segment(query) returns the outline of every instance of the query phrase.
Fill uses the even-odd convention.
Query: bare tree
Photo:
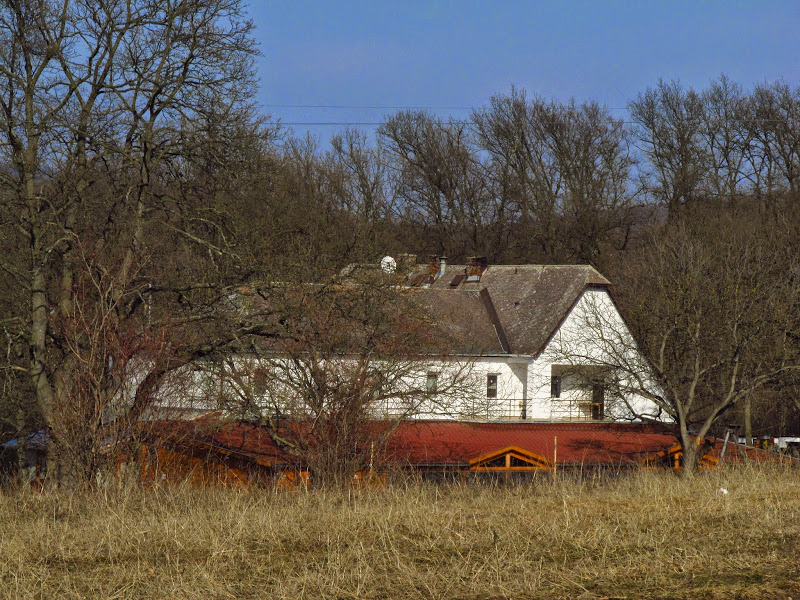
[[[678,225],[666,229],[619,278],[618,294],[628,325],[612,321],[602,306],[590,307],[581,317],[584,338],[559,350],[572,365],[594,364],[602,368],[606,387],[635,414],[643,416],[636,406],[637,397],[655,401],[667,419],[673,422],[683,451],[686,471],[693,472],[698,462],[698,441],[704,438],[722,415],[756,391],[780,381],[783,376],[800,368],[800,355],[797,343],[798,321],[793,312],[800,298],[796,258],[792,260],[789,273],[778,248],[733,230],[711,238]],[[600,350],[586,353],[582,347]]]
[[[246,113],[253,89],[251,24],[244,19],[240,0],[136,1],[36,0],[0,4],[0,148],[1,156],[0,185],[5,199],[2,226],[14,236],[14,254],[2,264],[28,296],[20,330],[27,340],[27,371],[35,391],[36,405],[51,429],[61,415],[55,408],[71,379],[69,368],[82,358],[53,328],[52,318],[73,318],[82,311],[76,291],[76,234],[91,255],[121,247],[115,308],[122,318],[134,317],[133,309],[143,306],[135,294],[126,296],[155,226],[214,255],[223,251],[210,237],[196,234],[193,207],[178,205],[181,177],[172,177],[187,160],[187,142],[198,137],[186,134],[205,121],[223,129],[229,115]],[[203,137],[208,147],[225,145],[226,136]],[[99,205],[106,218],[95,222]]]
[[[649,188],[655,199],[667,208],[671,217],[677,216],[684,207],[697,201],[701,195],[708,170],[708,158],[703,138],[703,103],[699,94],[691,89],[686,89],[677,81],[667,82],[660,79],[657,85],[638,95],[637,99],[629,103],[631,117],[637,123],[636,132],[640,148],[648,163],[645,172],[649,181]]]
[[[628,146],[628,133],[621,121],[613,119],[607,110],[592,101],[578,106],[574,100],[565,104],[534,98],[528,102],[525,93],[512,89],[511,94],[492,97],[491,106],[472,114],[481,148],[490,154],[489,176],[493,181],[500,206],[509,207],[509,218],[515,221],[516,238],[534,240],[538,247],[534,251],[548,262],[576,261],[596,264],[606,248],[619,250],[625,248],[630,230],[633,193],[630,175],[633,162]],[[529,254],[531,249],[520,248],[521,255]]]
[[[388,119],[379,129],[378,134],[391,160],[395,181],[393,185],[398,197],[396,208],[400,215],[417,229],[426,232],[430,249],[438,254],[463,257],[477,254],[493,256],[495,249],[487,245],[484,234],[498,218],[500,207],[496,206],[488,195],[480,161],[466,123],[453,121],[443,121],[423,112],[400,112]]]
[[[709,172],[707,178],[707,193],[712,197],[724,200],[731,209],[735,209],[745,195],[751,193],[754,189],[748,183],[753,181],[754,169],[749,159],[754,136],[751,120],[752,118],[751,103],[740,86],[722,74],[717,80],[711,82],[710,87],[702,92],[701,97],[703,104],[703,137],[709,162]]]
[[[795,202],[800,188],[800,123],[800,88],[793,88],[784,82],[777,82],[770,85],[764,84],[756,86],[753,94],[752,117],[750,121],[751,134],[757,142],[757,155],[761,159],[758,171],[760,187],[767,192],[783,189],[787,190]]]
[[[334,136],[331,140],[332,149],[325,158],[329,166],[330,178],[329,177],[330,192],[338,201],[341,207],[364,223],[373,224],[391,215],[393,210],[391,192],[388,186],[386,161],[382,154],[381,148],[377,146],[370,146],[364,133],[351,129]]]
[[[255,289],[241,302],[258,304],[267,300],[275,310],[282,334],[266,343],[256,340],[241,347],[238,352],[225,352],[195,365],[213,385],[208,394],[209,408],[221,408],[234,417],[261,424],[298,466],[310,469],[316,482],[325,485],[347,484],[357,472],[379,467],[388,437],[402,420],[424,414],[451,415],[479,389],[471,378],[471,361],[453,357],[440,362],[446,339],[431,324],[411,293],[400,292],[381,276],[333,282],[327,285],[283,285],[278,289]]]
[[[131,454],[142,431],[138,421],[141,414],[149,409],[168,372],[167,363],[174,361],[179,337],[167,328],[154,326],[146,320],[126,319],[122,305],[132,294],[147,295],[147,286],[142,282],[132,286],[122,275],[123,264],[114,258],[87,255],[80,240],[72,242],[75,253],[73,299],[66,311],[57,315],[49,326],[64,348],[66,365],[58,371],[54,394],[54,415],[48,423],[53,442],[52,454],[61,476],[66,480],[94,484],[97,476],[106,472],[121,455]],[[157,385],[139,385],[156,373],[161,373]]]

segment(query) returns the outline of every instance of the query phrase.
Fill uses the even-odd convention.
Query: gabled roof
[[[394,315],[413,315],[415,323],[425,323],[426,330],[407,350],[413,353],[441,355],[538,355],[588,287],[608,287],[611,283],[590,265],[483,265],[476,282],[467,277],[468,265],[448,265],[433,276],[432,266],[427,264],[413,265],[400,272],[386,272],[375,266],[357,263],[349,266],[340,273],[340,279],[334,284],[290,284],[274,283],[264,288],[245,286],[230,297],[230,310],[251,326],[270,324],[273,330],[281,331],[281,302],[293,306],[313,300],[318,291],[322,299],[348,295],[368,306],[373,302],[382,303],[389,300],[392,290],[392,306],[381,308]],[[363,340],[356,327],[343,338],[342,349],[363,347]],[[259,345],[267,350],[282,350],[273,338],[259,340]],[[276,306],[271,306],[274,292],[279,292]],[[380,294],[363,293],[375,289],[382,290]]]
[[[529,470],[552,469],[554,464],[552,460],[537,454],[512,445],[507,447],[496,450],[470,460],[470,470],[489,470],[506,469]]]
[[[428,270],[428,265],[423,265],[410,272],[404,282],[418,293],[417,301],[436,320],[437,324],[454,342],[454,353],[511,354],[537,355],[542,351],[550,338],[586,289],[590,287],[606,287],[611,283],[590,265],[489,265],[477,282],[467,282],[463,276],[467,267],[463,265],[448,265],[441,276],[428,285],[418,276]]]
[[[489,318],[479,290],[456,290],[433,288],[412,288],[405,291],[412,311],[417,310],[429,324],[435,338],[439,341],[439,348],[433,350],[433,354],[441,354],[445,349],[449,354],[472,355],[493,355],[506,353],[495,328]],[[428,349],[421,349],[427,353]]]

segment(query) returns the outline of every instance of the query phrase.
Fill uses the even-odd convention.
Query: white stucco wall
[[[647,363],[638,351],[635,341],[607,290],[598,288],[585,290],[535,363],[533,377],[533,387],[538,390],[536,397],[541,408],[538,414],[545,414],[549,398],[550,375],[562,372],[562,399],[549,401],[551,415],[556,417],[560,406],[569,401],[592,402],[591,388],[581,381],[581,371],[597,374],[604,373],[608,379],[605,396],[605,416],[617,420],[627,420],[639,418],[656,418],[660,413],[657,405],[635,390],[645,387],[634,383],[627,373],[636,371],[638,376],[647,379],[648,386],[655,385],[649,376]]]
[[[425,417],[450,418],[501,419],[520,419],[527,391],[529,357],[479,357],[470,359],[469,373],[466,385],[472,388],[473,393],[465,396],[462,401],[453,403],[450,411],[437,415],[422,410],[420,416]],[[487,396],[487,383],[489,375],[495,375],[497,379],[497,395],[494,399]]]
[[[523,414],[527,420],[553,421],[591,418],[592,389],[586,376],[589,371],[596,374],[601,371],[613,375],[615,384],[605,392],[604,413],[606,419],[631,420],[641,416],[656,417],[659,412],[656,404],[633,392],[612,393],[612,388],[636,388],[619,375],[620,371],[637,368],[645,374],[648,366],[639,354],[629,331],[607,291],[599,288],[585,290],[539,356],[517,355],[462,357],[414,362],[409,360],[395,366],[404,370],[399,385],[425,391],[427,373],[437,373],[440,378],[440,392],[426,399],[418,394],[411,409],[407,403],[387,401],[375,407],[376,417],[408,415],[424,418],[494,420],[520,420]],[[224,407],[224,396],[234,401],[242,395],[239,387],[252,385],[249,375],[270,363],[236,357],[227,362],[235,375],[222,376],[220,372],[186,371],[176,379],[176,390],[161,395],[165,405],[175,406],[182,404],[203,411]],[[265,409],[291,396],[291,389],[283,389],[274,383],[262,398]],[[560,399],[551,397],[551,377],[554,373],[562,375]],[[497,398],[487,398],[487,379],[489,375],[497,375]],[[344,358],[338,362],[345,372],[350,359]],[[183,385],[182,395],[177,389]]]

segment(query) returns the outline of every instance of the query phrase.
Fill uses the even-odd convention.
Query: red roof
[[[168,421],[152,422],[147,425],[151,435],[161,438],[162,442],[173,447],[195,448],[234,456],[266,465],[283,464],[288,462],[285,454],[273,440],[266,428],[246,422],[220,422],[213,419],[198,419],[189,421]]]
[[[451,421],[419,421],[402,421],[390,437],[385,456],[389,462],[421,466],[467,466],[472,459],[511,446],[517,447],[552,461],[557,440],[557,463],[574,465],[623,464],[638,460],[645,455],[667,449],[675,445],[675,437],[660,427],[642,424],[569,423],[559,424],[537,423],[486,423]],[[236,455],[263,463],[279,464],[288,462],[288,457],[274,442],[266,429],[244,422],[217,424],[203,420],[152,423],[153,432],[171,441]]]
[[[782,456],[773,451],[750,446],[739,445],[732,441],[728,441],[725,452],[724,463],[742,463],[746,462],[763,463],[772,463],[784,460],[796,464],[797,459],[789,457]],[[717,439],[713,448],[709,451],[709,455],[716,459],[720,459],[724,444],[723,440]]]
[[[666,426],[637,423],[522,423],[411,420],[401,422],[391,435],[385,453],[385,461],[396,464],[423,467],[466,467],[476,458],[510,447],[514,447],[542,457],[547,462],[556,461],[559,466],[621,466],[641,463],[642,459],[677,448],[677,439]],[[151,422],[151,431],[173,445],[184,445],[248,459],[263,465],[280,465],[290,463],[290,457],[272,439],[267,429],[245,422],[221,423],[207,420]],[[778,456],[771,452],[751,448],[743,449],[749,460],[757,462],[778,460]],[[741,462],[742,458],[734,443],[729,443],[724,462]],[[719,458],[722,448],[721,440],[716,440],[709,456]]]
[[[539,455],[549,461],[556,460],[559,465],[618,465],[638,461],[646,455],[665,450],[675,445],[676,437],[662,427],[647,424],[589,423],[487,423],[444,421],[404,421],[394,433],[387,449],[388,458],[394,462],[403,462],[419,466],[467,466],[472,459],[511,446]]]

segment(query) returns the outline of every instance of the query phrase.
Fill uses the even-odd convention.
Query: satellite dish
[[[396,260],[390,256],[386,256],[380,260],[380,268],[387,274],[396,272],[397,265]]]

